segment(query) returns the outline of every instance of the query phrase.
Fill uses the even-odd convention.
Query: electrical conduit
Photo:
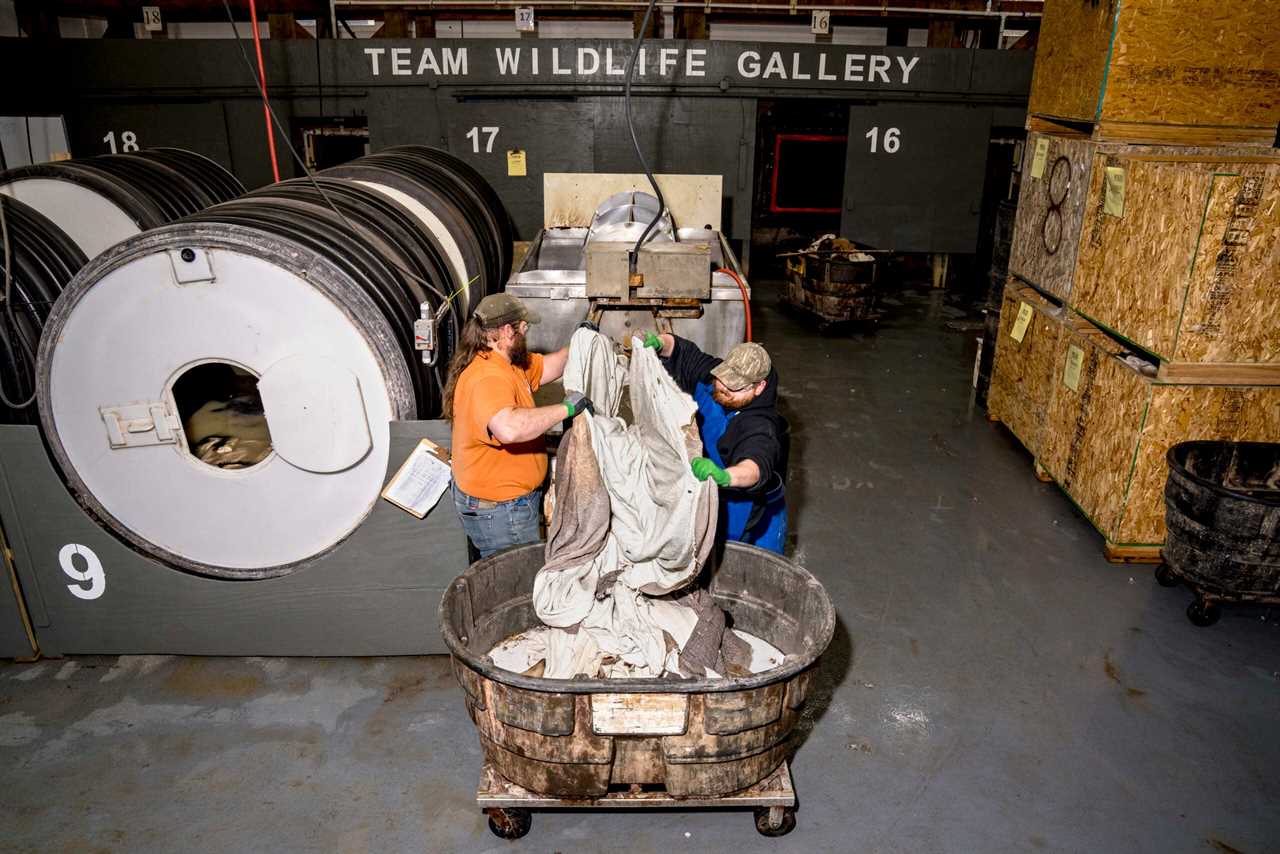
[[[275,183],[281,181],[277,158],[267,88],[263,56],[255,0],[250,0],[249,4],[255,49],[257,57],[259,87],[262,96],[269,154]]]

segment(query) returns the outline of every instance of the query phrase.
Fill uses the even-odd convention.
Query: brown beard
[[[730,395],[723,393],[718,389],[713,387],[712,392],[713,399],[725,409],[731,411],[742,410],[751,401],[739,402],[733,399]]]
[[[520,369],[527,369],[531,363],[531,359],[527,347],[527,339],[525,333],[519,333],[514,339],[507,355],[511,364]]]

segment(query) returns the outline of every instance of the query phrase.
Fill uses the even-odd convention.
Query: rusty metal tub
[[[716,679],[561,680],[525,676],[496,667],[485,655],[499,642],[518,632],[540,625],[530,602],[534,576],[543,563],[542,544],[516,548],[475,563],[447,589],[441,603],[440,624],[470,716],[476,726],[487,763],[508,780],[534,792],[566,798],[595,798],[621,786],[661,787],[675,797],[716,796],[738,791],[762,781],[787,758],[814,667],[835,632],[835,612],[822,585],[805,569],[775,553],[730,542],[712,575],[711,592],[737,628],[769,641],[787,656],[782,666],[749,677]]]

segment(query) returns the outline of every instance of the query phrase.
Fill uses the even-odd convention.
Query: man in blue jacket
[[[787,525],[784,483],[789,448],[787,422],[777,411],[778,378],[767,352],[760,344],[748,342],[735,346],[723,360],[706,354],[688,340],[669,334],[645,333],[644,345],[656,349],[668,372],[684,392],[692,395],[698,407],[698,422],[706,456],[692,460],[692,471],[699,480],[713,479],[721,489],[720,531],[728,538],[783,554]]]

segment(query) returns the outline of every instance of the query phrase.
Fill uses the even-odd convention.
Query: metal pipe
[[[1015,12],[884,6],[834,6],[817,4],[704,2],[697,0],[677,0],[660,4],[665,8],[695,8],[752,11],[828,11],[842,13],[873,13],[878,16],[889,14],[912,14],[966,17],[996,17],[1015,16],[1024,18],[1041,17],[1042,12]],[[644,8],[648,5],[646,0],[333,0],[335,5],[354,7],[376,7],[471,8],[477,9],[509,7],[572,7],[586,10],[597,7]]]

